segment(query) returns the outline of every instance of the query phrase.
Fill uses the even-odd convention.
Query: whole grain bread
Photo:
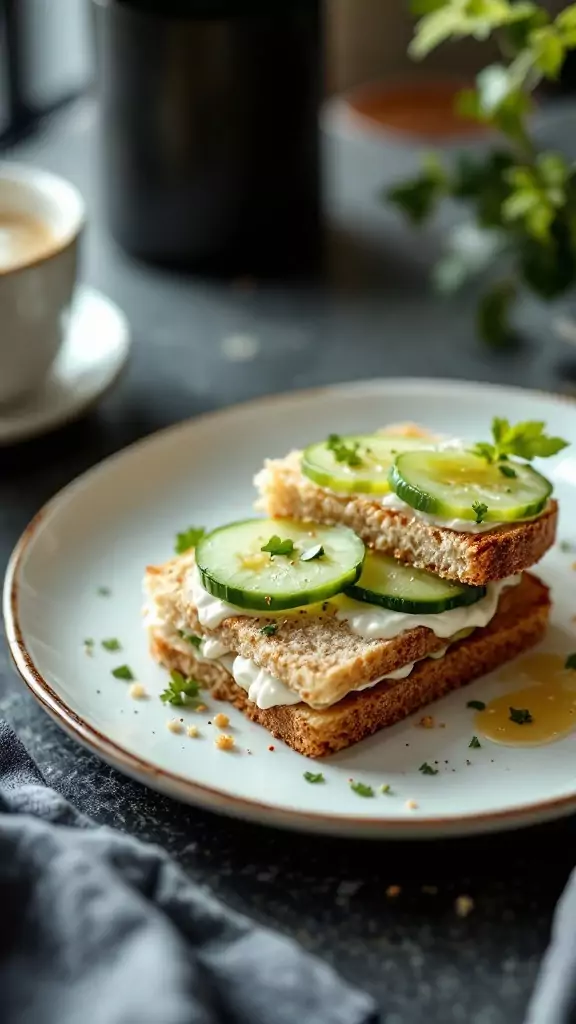
[[[495,669],[538,642],[545,632],[550,609],[548,588],[534,576],[526,575],[521,585],[505,593],[496,616],[487,627],[475,631],[471,636],[452,645],[442,659],[426,659],[416,666],[408,677],[401,680],[383,682],[363,692],[349,695],[330,708],[320,711],[301,704],[261,710],[252,702],[224,668],[216,663],[199,660],[194,648],[176,648],[152,627],[150,631],[151,651],[154,657],[168,669],[176,669],[199,680],[209,687],[214,698],[231,702],[251,720],[262,725],[275,737],[282,740],[299,753],[312,758],[319,758],[343,749],[400,720],[447,693]]]
[[[470,584],[480,585],[516,574],[537,563],[554,543],[557,529],[558,507],[555,500],[550,500],[545,510],[535,520],[498,527],[488,532],[470,534],[430,525],[409,511],[398,511],[384,507],[367,496],[335,494],[316,485],[300,472],[301,452],[294,451],[283,459],[268,460],[255,480],[260,496],[256,507],[271,517],[286,517],[329,524],[343,524],[353,529],[369,547],[419,568],[428,570],[442,577]]]
[[[313,708],[323,709],[340,700],[352,690],[393,672],[402,666],[443,649],[448,641],[438,637],[428,628],[419,626],[389,640],[366,640],[353,633],[346,622],[335,618],[336,603],[327,602],[311,614],[303,610],[271,617],[254,618],[243,615],[229,617],[215,630],[210,631],[201,626],[185,579],[194,567],[194,553],[190,552],[159,567],[148,567],[144,586],[157,611],[158,622],[173,629],[172,645],[186,651],[186,641],[182,641],[177,632],[183,630],[198,635],[212,635],[222,641],[226,649],[251,660],[287,685]],[[500,596],[499,607],[504,611],[515,601],[514,592],[531,588],[530,581],[523,580],[518,586],[505,589]],[[262,627],[275,621],[277,628],[273,635],[262,634]]]

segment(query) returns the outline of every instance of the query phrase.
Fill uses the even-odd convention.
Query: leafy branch
[[[427,158],[418,177],[392,187],[387,196],[414,225],[421,225],[434,214],[441,200],[450,197],[468,205],[478,225],[491,236],[487,252],[505,257],[508,267],[505,280],[494,283],[481,300],[477,321],[480,334],[491,344],[504,344],[511,336],[509,316],[521,284],[547,301],[567,291],[576,281],[576,167],[557,152],[538,152],[530,133],[529,118],[534,108],[532,94],[542,80],[556,80],[568,52],[576,47],[576,4],[567,7],[555,18],[530,0],[414,0],[413,10],[419,17],[409,52],[418,61],[446,41],[468,37],[483,40],[494,35],[503,59],[485,68],[477,75],[475,88],[460,91],[455,106],[460,115],[493,128],[505,139],[505,144],[478,158],[462,153],[452,170],[445,169],[435,156]],[[444,259],[436,271],[436,282],[445,289],[459,286],[466,275],[455,252]]]

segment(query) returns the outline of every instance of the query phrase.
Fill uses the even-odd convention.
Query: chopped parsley
[[[97,595],[103,597],[107,597],[111,596],[111,591],[109,587],[103,586],[99,586],[97,589]]]
[[[90,638],[88,638],[83,641],[85,647],[89,648],[93,648],[95,644],[95,643],[94,639]]]
[[[517,478],[517,472],[510,466],[503,463],[499,464],[499,472],[504,476],[508,478]]]
[[[331,451],[336,462],[340,463],[344,463],[353,468],[362,465],[363,460],[359,453],[359,442],[353,442],[349,444],[337,434],[330,434],[326,443],[328,450]]]
[[[510,715],[509,716],[509,720],[520,725],[529,724],[533,722],[533,717],[528,709],[517,709],[509,706]]]
[[[472,700],[467,702],[466,706],[475,710],[481,711],[485,709],[487,705],[483,702],[478,700]]]
[[[476,523],[481,524],[488,511],[488,506],[485,504],[478,501],[472,502],[472,508],[476,515]]]
[[[438,769],[434,768],[425,761],[418,769],[422,774],[427,775],[434,775],[438,774]]]
[[[484,458],[490,463],[505,461],[508,456],[516,456],[530,462],[536,457],[546,458],[556,454],[568,446],[568,442],[560,438],[548,436],[544,432],[545,423],[541,421],[525,421],[512,425],[507,419],[494,417],[491,426],[493,443],[479,442],[473,448],[474,453]]]
[[[133,681],[135,677],[132,671],[128,665],[122,665],[112,670],[113,677],[119,679],[127,681]]]
[[[389,784],[384,784],[380,786],[380,793],[388,795],[393,796],[394,794]]]
[[[202,642],[202,637],[200,637],[182,630],[178,630],[178,635],[184,640],[190,644],[197,649],[199,649]]]
[[[481,744],[476,735],[474,735],[471,740],[469,744],[469,748],[471,748],[476,749],[481,748]]]
[[[311,547],[302,553],[300,557],[300,561],[306,562],[314,560],[321,557],[325,554],[324,548],[320,543]]]
[[[571,653],[573,654],[568,655],[566,659],[564,667],[568,669],[576,670],[576,653]]]
[[[182,706],[199,697],[199,683],[191,678],[186,678],[179,672],[175,670],[170,672],[170,683],[160,696],[161,701],[176,706]]]
[[[117,638],[113,638],[101,640],[101,645],[104,650],[111,652],[116,652],[122,650],[121,645]]]
[[[272,636],[276,633],[278,628],[276,623],[270,623],[260,628],[259,632],[266,636]]]
[[[374,796],[374,788],[361,782],[350,781],[350,786],[351,790],[361,797],[368,798]]]
[[[294,549],[294,542],[290,539],[282,540],[278,535],[273,535],[266,544],[262,546],[260,550],[268,553],[272,556],[288,555],[293,553]]]
[[[206,532],[205,528],[201,527],[191,526],[184,531],[177,533],[174,549],[176,554],[181,555],[193,548],[195,548],[200,541],[204,536]]]
[[[309,783],[313,784],[322,783],[326,780],[325,779],[322,772],[315,773],[308,771],[303,773],[304,779]]]
[[[571,542],[566,540],[562,540],[559,545],[560,549],[563,553],[574,553],[576,550],[576,546]]]

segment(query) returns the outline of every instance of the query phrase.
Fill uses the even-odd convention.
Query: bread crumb
[[[194,725],[189,725],[186,730],[187,736],[191,738],[195,738],[199,736],[199,732],[198,728]]]
[[[389,885],[385,891],[388,898],[395,898],[399,896],[401,892],[401,887],[398,885]]]
[[[142,683],[136,682],[130,686],[128,693],[130,697],[136,700],[141,699],[147,696],[145,688]]]
[[[173,733],[179,733],[183,730],[180,721],[177,719],[171,719],[167,721],[166,725],[169,731]]]
[[[200,704],[196,706],[195,711],[199,713],[207,711],[208,709],[207,705],[203,704]]]
[[[455,909],[458,916],[465,919],[474,909],[474,901],[469,895],[459,895],[455,902]]]
[[[213,720],[214,724],[219,728],[223,729],[229,725],[229,718],[226,714],[222,713],[218,713]]]
[[[434,727],[434,718],[430,715],[426,715],[421,718],[417,724],[423,728],[429,729]]]
[[[436,895],[438,892],[438,886],[432,885],[422,885],[421,888],[422,893],[432,895]]]
[[[228,734],[221,734],[215,741],[215,745],[218,749],[223,750],[229,750],[233,749],[235,742],[234,737]]]
[[[415,800],[411,799],[410,799],[405,802],[405,807],[409,810],[413,810],[418,808],[418,804]]]

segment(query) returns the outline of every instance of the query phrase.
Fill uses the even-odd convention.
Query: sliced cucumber
[[[388,472],[398,453],[411,450],[422,450],[426,445],[421,438],[384,435],[355,435],[339,437],[335,435],[323,442],[313,444],[305,449],[302,457],[301,468],[303,473],[316,484],[333,490],[348,493],[383,494],[389,492]]]
[[[346,588],[346,595],[356,600],[410,614],[434,614],[477,603],[486,593],[486,588],[482,586],[475,587],[445,580],[427,571],[412,568],[391,557],[368,552],[359,582]]]
[[[489,463],[483,458],[467,451],[431,451],[421,450],[399,454],[390,472],[390,485],[397,495],[414,509],[443,517],[485,522],[513,522],[538,515],[545,507],[552,490],[552,484],[528,465],[510,460],[503,463]]]
[[[343,526],[327,526],[284,519],[255,519],[234,523],[217,529],[202,539],[196,549],[196,562],[204,588],[212,595],[241,608],[266,611],[278,611],[325,601],[341,592],[360,577],[365,553],[364,544],[352,530]],[[306,560],[301,557],[320,544],[323,550],[322,555]],[[265,549],[291,548],[287,554],[273,554]]]

